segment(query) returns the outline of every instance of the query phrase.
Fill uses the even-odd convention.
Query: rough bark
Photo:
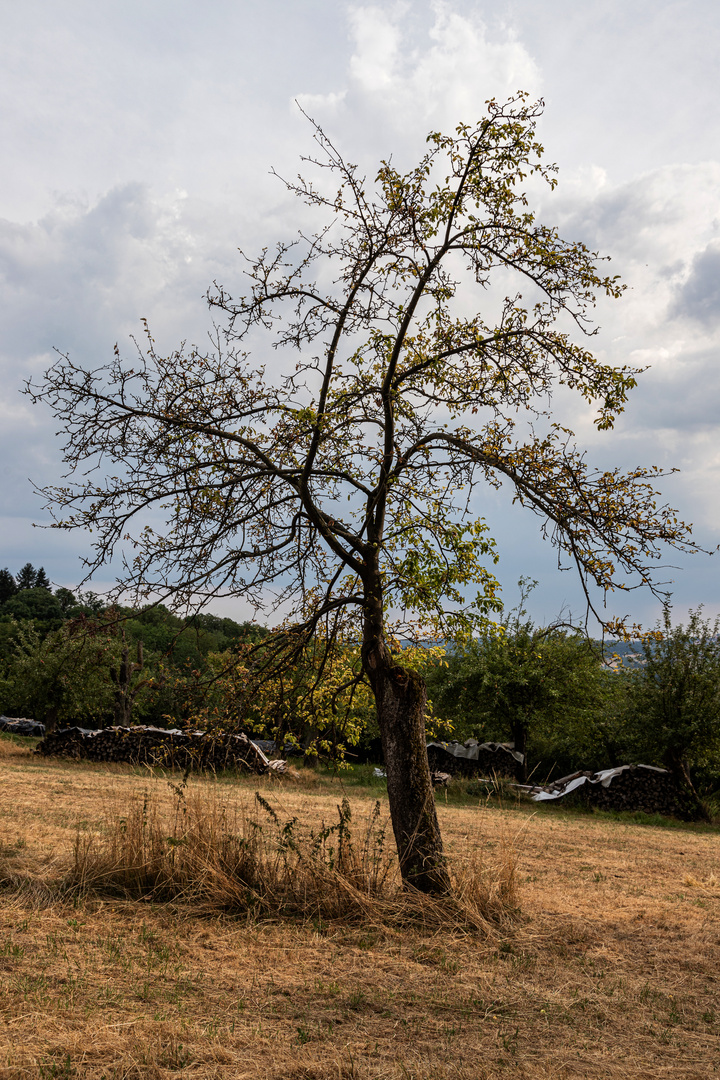
[[[425,893],[442,894],[449,892],[451,887],[437,816],[426,747],[425,722],[427,695],[424,678],[396,663],[385,640],[382,579],[378,567],[375,547],[366,553],[366,570],[363,581],[365,598],[362,657],[363,667],[373,690],[376,705],[386,770],[389,806],[403,882]]]
[[[450,880],[444,855],[428,762],[425,733],[425,714],[427,698],[425,682],[418,674],[393,663],[383,647],[366,656],[365,665],[375,696],[386,770],[390,812],[403,882],[425,893],[446,893],[450,891]]]
[[[139,690],[145,683],[139,684],[132,688],[132,678],[135,673],[143,669],[144,665],[143,648],[142,641],[138,642],[137,653],[137,664],[129,660],[129,650],[125,642],[125,634],[123,630],[122,639],[123,644],[119,666],[110,668],[110,675],[115,686],[113,715],[115,725],[123,727],[131,724],[132,712],[135,699]]]
[[[513,748],[524,756],[521,763],[516,761],[515,768],[515,775],[518,782],[524,784],[527,780],[527,725],[525,719],[516,717],[513,721],[512,726]]]

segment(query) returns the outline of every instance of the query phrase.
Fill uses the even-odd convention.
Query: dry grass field
[[[124,767],[41,760],[5,738],[0,741],[0,873],[3,901],[0,934],[0,1079],[86,1077],[95,1080],[268,1077],[280,1080],[482,1078],[702,1078],[720,1074],[720,837],[717,830],[697,827],[660,828],[568,812],[438,803],[447,848],[460,873],[474,859],[484,880],[504,879],[513,860],[519,912],[475,928],[456,917],[385,918],[369,906],[366,917],[298,918],[229,914],[195,896],[160,902],[128,899],[99,888],[83,894],[63,888],[78,852],[125,827],[135,806],[178,814],[177,780]],[[341,781],[299,774],[279,780],[190,780],[186,795],[243,816],[249,814],[258,788],[284,821],[294,816],[310,827],[337,820]],[[348,788],[354,824],[368,821],[377,792]]]

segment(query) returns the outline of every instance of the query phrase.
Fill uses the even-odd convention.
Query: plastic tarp
[[[609,787],[613,779],[631,768],[630,764],[618,767],[611,768],[589,775],[585,773],[572,775],[555,782],[552,787],[536,789],[530,789],[533,801],[546,801],[561,798],[585,784],[599,784],[605,788]],[[667,775],[668,770],[638,763],[635,767]]]
[[[40,737],[44,737],[45,733],[45,725],[32,719],[22,718],[10,718],[3,715],[0,718],[0,730],[10,733],[23,736]]]
[[[464,743],[454,742],[428,742],[428,747],[436,746],[441,748],[455,757],[470,760],[478,760],[481,751],[496,753],[501,750],[509,754],[518,762],[523,763],[523,754],[513,749],[510,745],[491,742],[478,743],[476,740],[470,739]]]

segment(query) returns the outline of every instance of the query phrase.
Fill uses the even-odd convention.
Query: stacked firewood
[[[427,748],[430,772],[448,773],[452,776],[474,777],[479,776],[488,777],[496,775],[502,777],[513,777],[518,764],[509,749],[501,744],[478,744],[476,757],[455,756],[448,747],[455,744],[430,743]]]
[[[699,811],[697,801],[676,779],[670,771],[640,764],[634,764],[598,773],[578,772],[541,788],[534,788],[534,798],[539,801],[548,796],[605,810],[613,810],[659,814],[690,820],[698,817]],[[576,784],[581,777],[586,778],[584,783]]]
[[[606,787],[601,784],[586,785],[590,804],[600,809],[639,811],[649,814],[657,813],[682,818],[689,815],[690,809],[685,796],[672,773],[634,765],[612,778],[610,784]]]
[[[45,725],[31,719],[23,718],[10,718],[3,715],[0,718],[0,730],[17,735],[35,737],[43,737],[45,734]]]
[[[107,728],[96,731],[72,727],[49,732],[35,750],[43,755],[107,762],[124,762],[157,766],[216,770],[231,767],[240,767],[257,774],[264,773],[271,765],[264,753],[244,734],[192,732],[141,726]]]

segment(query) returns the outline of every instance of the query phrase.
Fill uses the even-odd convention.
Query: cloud
[[[613,433],[598,434],[584,407],[558,400],[597,463],[682,465],[682,478],[667,481],[668,497],[711,532],[720,527],[717,505],[720,271],[720,163],[703,161],[715,120],[703,110],[696,56],[712,71],[707,24],[717,10],[704,2],[691,21],[669,9],[650,28],[654,48],[647,49],[648,14],[618,8],[619,23],[581,5],[514,3],[510,12],[519,34],[495,21],[497,8],[471,1],[303,6],[283,1],[250,11],[224,0],[209,14],[162,0],[157,10],[132,0],[130,13],[82,1],[76,13],[59,15],[47,0],[33,0],[33,20],[17,9],[3,45],[0,84],[10,105],[0,120],[9,154],[6,214],[16,220],[0,221],[0,350],[6,396],[1,407],[0,448],[4,463],[4,564],[25,562],[62,563],[82,540],[28,531],[28,520],[40,516],[25,477],[52,481],[60,470],[52,423],[15,392],[23,376],[42,369],[56,345],[84,363],[99,364],[148,316],[160,347],[201,340],[210,322],[202,296],[214,277],[238,292],[242,269],[235,244],[253,251],[278,237],[291,237],[302,222],[297,206],[266,173],[271,164],[291,176],[311,134],[287,102],[295,98],[326,127],[344,154],[370,171],[388,153],[410,164],[423,152],[425,133],[481,117],[487,97],[505,98],[521,88],[554,101],[541,128],[550,159],[562,154],[575,170],[562,169],[560,189],[541,204],[542,220],[558,223],[563,234],[614,256],[606,270],[621,274],[630,287],[621,302],[598,305],[601,334],[590,343],[606,361],[651,364]],[[517,546],[510,581],[533,564],[522,525],[507,517],[510,548]],[[694,64],[675,63],[659,84],[663,63],[680,55]],[[612,71],[612,79],[587,79],[588,70]],[[549,578],[553,555],[542,549]],[[701,104],[688,115],[687,99]]]
[[[75,351],[84,361],[99,363],[117,341],[138,330],[141,317],[148,317],[156,329],[177,338],[198,333],[208,325],[203,295],[213,278],[237,271],[238,255],[232,242],[241,224],[232,215],[175,191],[159,199],[141,182],[116,187],[91,204],[79,198],[58,197],[50,210],[35,223],[0,222],[0,320],[3,358],[14,365],[49,355],[53,348]]]
[[[410,5],[397,5],[390,16],[377,7],[358,7],[350,14],[357,47],[350,63],[350,73],[356,89],[390,116],[398,128],[419,120],[453,126],[460,121],[472,123],[484,112],[484,102],[489,96],[507,97],[518,89],[534,90],[538,85],[539,72],[525,47],[507,31],[494,40],[489,37],[486,24],[474,14],[461,14],[444,3],[433,3],[434,20],[428,31],[429,44],[408,50],[400,49],[401,29]]]
[[[609,362],[652,366],[652,376],[643,376],[638,394],[644,395],[643,426],[664,428],[670,412],[679,431],[700,423],[716,422],[718,394],[717,369],[720,315],[718,191],[720,187],[720,161],[695,166],[673,165],[654,170],[615,187],[601,177],[585,188],[573,178],[566,186],[562,177],[559,188],[541,207],[543,219],[557,221],[562,235],[569,240],[582,240],[591,248],[612,257],[604,272],[618,274],[628,287],[621,301],[600,301],[596,314],[602,331],[592,345]],[[654,420],[650,406],[659,410]]]
[[[688,317],[709,328],[720,324],[720,240],[713,240],[700,252],[695,255],[692,261],[689,275],[677,291],[676,299],[671,308],[671,315],[675,317]]]
[[[613,430],[599,433],[593,425],[593,412],[568,391],[555,399],[556,418],[576,431],[589,463],[601,469],[656,465],[667,471],[681,470],[658,481],[660,500],[677,508],[682,519],[695,524],[695,540],[709,550],[720,541],[720,505],[717,499],[720,470],[720,334],[718,272],[720,268],[719,214],[720,163],[712,161],[693,166],[674,164],[651,170],[620,184],[613,184],[604,170],[589,165],[568,176],[561,173],[557,192],[544,196],[538,211],[540,220],[557,226],[566,241],[583,240],[590,248],[612,256],[612,262],[600,265],[604,273],[619,274],[629,287],[620,301],[601,300],[595,313],[600,332],[586,344],[605,362],[646,367]],[[656,580],[669,580],[679,608],[704,601],[712,611],[720,608],[720,584],[715,566],[702,554],[690,558],[668,551]],[[527,542],[527,564],[552,595],[557,591],[551,561]],[[614,598],[612,609],[633,611],[633,617],[653,621],[653,600],[636,595]],[[502,537],[511,561],[523,566],[520,550],[525,542]],[[571,588],[567,597],[577,607]]]
[[[298,101],[321,120],[334,118],[340,110],[356,126],[371,125],[376,146],[380,133],[396,150],[409,142],[415,147],[431,127],[451,131],[460,122],[473,123],[485,113],[485,101],[493,96],[503,100],[521,88],[537,94],[540,80],[538,68],[523,44],[508,30],[500,30],[492,37],[484,21],[471,10],[461,13],[445,3],[434,2],[419,13],[407,2],[386,7],[367,5],[350,7],[348,16],[353,47],[344,88],[325,95],[298,95]]]
[[[29,521],[48,520],[27,478],[41,485],[59,482],[61,474],[60,443],[47,411],[19,395],[24,378],[36,377],[55,360],[54,347],[92,368],[109,361],[115,341],[127,354],[130,334],[142,333],[141,317],[147,316],[160,349],[176,347],[184,337],[202,344],[210,323],[203,294],[214,277],[225,280],[237,274],[238,256],[232,241],[239,228],[238,218],[176,192],[159,199],[143,183],[132,183],[116,187],[95,201],[59,196],[47,213],[34,223],[0,222],[0,369],[3,387],[0,432],[0,453],[3,463],[3,483],[0,489],[0,546],[4,551],[3,562],[44,561],[55,578],[70,583],[77,577],[77,559],[70,556],[86,547],[82,537],[68,537],[28,530]],[[41,556],[42,546],[54,556]]]

